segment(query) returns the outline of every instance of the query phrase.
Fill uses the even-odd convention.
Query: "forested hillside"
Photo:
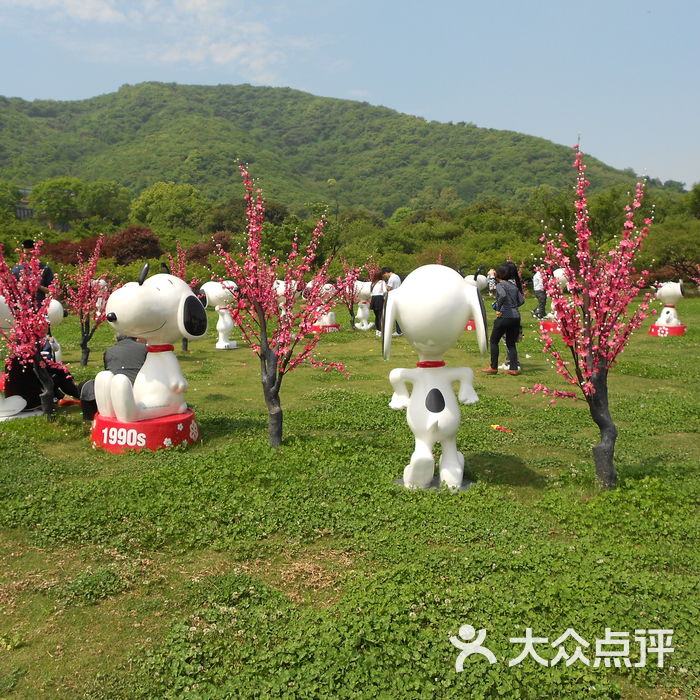
[[[387,216],[399,207],[453,209],[493,197],[516,204],[526,202],[535,187],[546,184],[558,189],[572,185],[571,148],[519,133],[480,128],[468,123],[443,124],[354,101],[323,98],[287,88],[254,87],[249,85],[190,86],[156,83],[123,86],[118,92],[80,101],[63,102],[0,97],[0,179],[18,186],[32,185],[51,177],[70,176],[88,181],[115,180],[135,194],[157,181],[190,183],[215,200],[226,200],[239,186],[235,162],[247,162],[264,187],[267,196],[297,211],[312,201],[336,202],[341,207],[359,206]],[[587,162],[595,190],[632,182],[633,173],[617,171],[590,157]]]

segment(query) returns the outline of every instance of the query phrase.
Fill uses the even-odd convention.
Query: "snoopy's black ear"
[[[179,321],[180,331],[183,336],[192,339],[201,337],[205,335],[208,328],[208,320],[206,312],[200,300],[193,294],[188,294],[183,299],[180,305]]]
[[[143,284],[148,274],[150,265],[148,264],[150,263],[145,263],[143,266],[139,276],[138,281],[139,286]]]

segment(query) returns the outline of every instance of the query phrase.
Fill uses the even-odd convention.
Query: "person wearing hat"
[[[39,266],[42,272],[40,283],[37,290],[36,301],[39,306],[49,292],[49,288],[54,278],[54,273],[46,263],[39,261]],[[27,239],[22,242],[22,247],[25,255],[31,255],[35,247],[34,240]],[[18,264],[13,267],[12,272],[15,279],[19,279],[20,273],[25,265]]]

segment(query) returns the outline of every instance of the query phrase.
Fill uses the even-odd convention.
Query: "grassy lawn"
[[[257,359],[249,350],[215,351],[214,315],[209,337],[179,354],[203,438],[194,448],[117,456],[93,450],[78,408],[62,408],[51,425],[43,417],[0,423],[0,697],[27,698],[277,697],[440,698],[696,698],[700,688],[698,559],[700,298],[679,304],[679,314],[690,329],[684,338],[647,337],[648,319],[610,375],[611,410],[620,432],[617,445],[618,490],[602,493],[595,487],[590,447],[598,438],[584,401],[549,401],[520,391],[536,383],[566,389],[542,356],[531,317],[520,350],[523,375],[475,376],[480,403],[465,408],[458,441],[472,486],[459,494],[408,491],[396,486],[414,444],[403,413],[390,410],[389,369],[416,363],[406,339],[395,339],[392,361],[384,363],[375,334],[346,331],[324,337],[316,355],[348,364],[351,378],[303,367],[283,381],[284,443],[279,451],[270,450]],[[674,629],[672,647],[660,669],[651,653],[644,667],[593,667],[595,641],[608,629],[629,634],[632,664],[639,660],[635,629]],[[556,655],[551,643],[570,628],[592,646],[583,650],[591,662],[543,667],[530,658],[510,667],[507,662],[520,654],[526,629],[550,642],[534,646],[545,659]],[[70,318],[55,331],[78,380],[93,377],[112,334],[108,327],[97,331],[90,367],[80,369],[77,322]],[[484,643],[498,658],[494,665],[478,654],[466,658],[461,674],[454,669],[459,651],[449,641],[464,624],[488,631]],[[469,332],[446,360],[478,369],[485,365]],[[508,427],[511,434],[491,429],[493,423]]]

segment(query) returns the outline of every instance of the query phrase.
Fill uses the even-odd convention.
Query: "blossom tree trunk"
[[[599,483],[605,488],[612,488],[616,486],[617,476],[614,466],[615,445],[618,432],[610,413],[609,408],[607,378],[608,370],[604,369],[591,376],[591,383],[595,391],[586,397],[591,417],[600,430],[600,442],[592,448],[596,474]]]

